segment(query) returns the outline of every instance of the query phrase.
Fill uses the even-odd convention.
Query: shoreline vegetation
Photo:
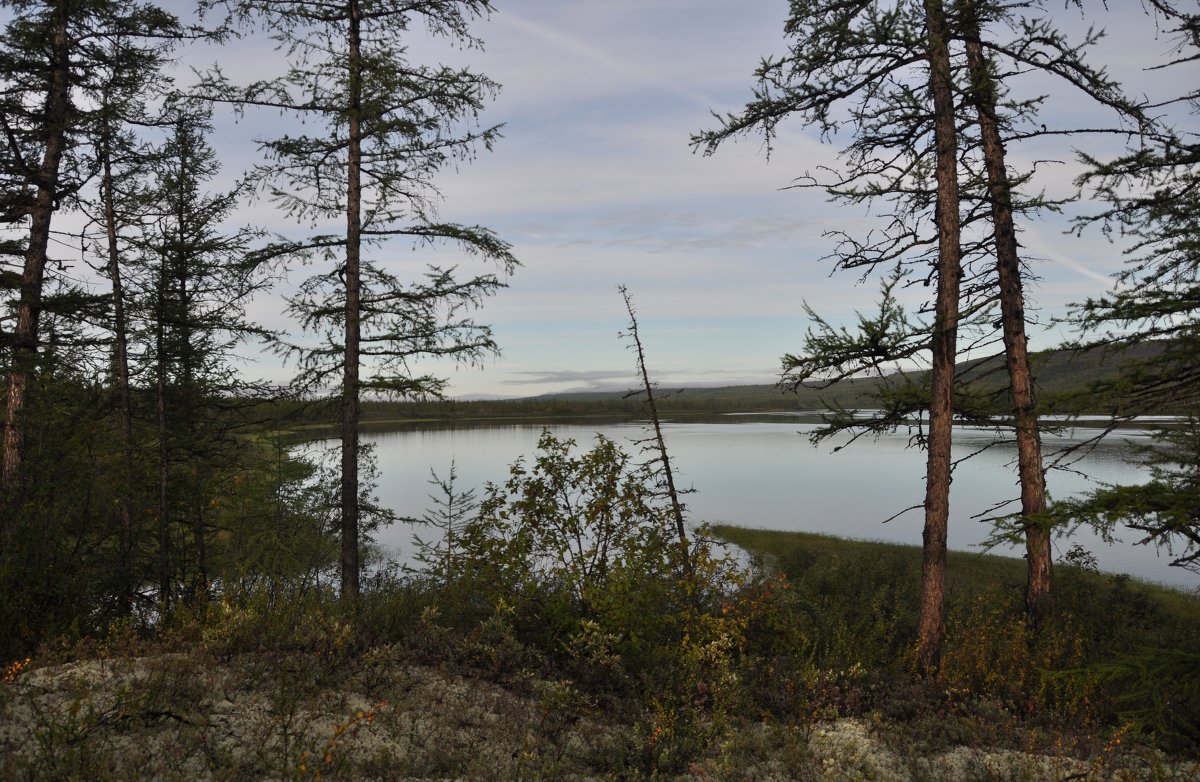
[[[804,531],[776,530],[722,523],[708,526],[708,532],[717,540],[736,546],[761,567],[794,575],[797,563],[828,557],[853,559],[863,563],[896,559],[910,569],[920,569],[920,544],[844,537]],[[947,566],[949,588],[970,592],[975,588],[972,583],[981,581],[1000,589],[1017,590],[1023,586],[1025,565],[1022,557],[985,551],[949,548]],[[1191,612],[1200,632],[1200,594],[1180,587],[1128,574],[1099,570],[1088,564],[1076,565],[1068,552],[1068,558],[1058,562],[1058,570],[1073,582],[1098,584],[1117,581],[1146,593],[1150,599],[1178,605]]]
[[[681,552],[670,530],[655,473],[601,437],[588,453],[545,432],[538,451],[511,466],[509,480],[474,498],[448,480],[427,517],[454,543],[429,547],[417,572],[373,562],[353,603],[339,594],[336,563],[336,477],[290,454],[287,442],[329,435],[324,408],[275,402],[272,432],[239,427],[247,459],[225,476],[229,490],[204,508],[209,599],[182,591],[163,608],[149,584],[127,616],[36,615],[13,604],[0,685],[0,779],[313,779],[930,780],[1193,780],[1200,774],[1200,597],[1096,570],[1085,556],[1069,557],[1056,570],[1053,621],[1036,633],[1023,611],[1024,563],[1018,558],[949,551],[945,644],[936,676],[917,676],[914,654],[921,554],[916,546],[717,525]],[[501,401],[364,405],[364,429],[645,420],[641,400],[616,393]],[[765,407],[782,396],[772,387],[692,390],[660,401],[662,419],[819,421],[819,413]],[[66,587],[50,579],[18,594],[32,607]],[[724,554],[720,540],[749,552],[749,562]]]
[[[644,394],[639,391],[579,391],[510,399],[405,401],[363,400],[361,414],[363,432],[417,425],[501,425],[514,422],[525,423],[645,420]],[[1107,427],[1114,418],[1173,416],[1195,411],[1191,408],[1142,410],[1132,407],[1128,399],[1094,393],[1096,388],[1121,376],[1122,367],[1154,357],[1163,348],[1150,342],[1114,356],[1100,349],[1047,351],[1035,356],[1040,417],[1051,428],[1060,421],[1081,427]],[[823,411],[869,409],[874,403],[881,377],[847,380],[827,389],[801,388],[794,392],[771,385],[672,388],[664,386],[656,392],[656,405],[663,420],[703,420],[717,422],[734,415],[791,416],[803,423],[822,423]],[[335,436],[337,409],[327,403],[278,402],[273,419],[287,422],[275,433],[304,438]],[[1001,418],[1007,413],[1000,373],[1001,357],[965,363],[960,374],[983,379],[979,384],[983,410]],[[927,385],[922,372],[901,373],[888,379],[907,378],[917,385]]]
[[[564,780],[817,781],[1200,780],[1200,597],[1105,573],[1078,542],[1054,563],[1053,532],[1087,527],[1107,541],[1126,529],[1200,573],[1200,299],[1196,298],[1200,149],[1184,117],[1197,92],[1129,96],[1085,55],[1103,30],[1058,24],[1042,3],[790,3],[783,55],[762,59],[744,112],[713,115],[717,127],[691,135],[691,149],[708,156],[733,137],[760,132],[769,151],[785,118],[846,146],[794,181],[882,222],[825,223],[826,263],[879,285],[878,310],[828,315],[792,300],[808,325],[780,360],[780,385],[655,390],[629,289],[618,286],[630,321],[619,337],[636,357],[638,392],[561,393],[526,399],[450,401],[438,366],[478,367],[502,347],[480,309],[522,266],[513,246],[490,226],[446,221],[444,178],[492,148],[504,129],[483,116],[501,86],[472,66],[409,58],[483,47],[476,25],[493,13],[492,0],[202,0],[186,20],[152,2],[3,0],[0,187],[0,371],[7,388],[0,452],[0,780]],[[689,527],[661,422],[749,420],[820,421],[812,441],[846,431],[906,434],[926,452],[923,548],[748,529]],[[387,476],[361,434],[374,428],[650,421],[629,449],[600,432],[585,444],[543,427],[535,447],[476,490],[434,472],[425,515],[413,520],[379,499],[389,477],[425,479],[425,456]],[[1038,266],[1019,249],[1020,220],[1070,204],[1069,231],[1114,239],[1106,264],[1124,260],[1102,297],[1061,305],[1037,326],[1076,334],[1062,349],[1029,354],[1024,286]],[[993,539],[1024,540],[1027,561],[946,551],[956,423],[1015,440],[1021,509],[992,521]],[[1048,200],[1035,192],[1041,164],[1014,170],[1004,144],[1107,129],[1047,127],[1038,111],[1046,99],[1007,90],[1031,70],[1081,90],[1114,120],[1124,148],[1106,162],[1077,149],[1073,189]],[[1129,448],[1151,477],[1048,502],[1042,432],[1129,423],[1153,430]],[[1154,39],[1175,42],[1144,65],[1173,72],[1200,52],[1200,15],[1171,0],[1148,0]],[[387,557],[380,531],[400,521],[432,531],[404,563]],[[231,111],[254,131],[257,161],[213,146]],[[851,463],[842,493],[889,492],[887,467]],[[255,379],[240,370],[251,343],[281,358],[291,378]],[[851,512],[795,492],[785,500],[836,524]],[[233,38],[265,68],[234,67],[215,47]],[[750,280],[727,244],[707,242],[712,259]],[[1063,454],[1083,453],[1106,432],[1090,431]],[[745,462],[753,491],[771,462]],[[271,291],[283,310],[252,321]],[[337,436],[338,447],[293,447],[298,441]],[[749,499],[729,516],[752,518]]]
[[[1196,661],[1200,600],[1070,564],[1058,570],[1057,632],[1033,638],[1021,614],[1022,565],[1009,558],[951,552],[946,650],[938,680],[918,683],[909,674],[920,550],[911,546],[721,526],[710,534],[748,550],[760,566],[713,618],[691,628],[693,647],[656,647],[667,659],[646,658],[601,629],[613,617],[578,620],[591,629],[567,648],[554,641],[554,602],[541,593],[465,622],[468,609],[431,578],[368,583],[358,620],[346,620],[326,593],[298,593],[277,601],[261,593],[222,603],[204,615],[181,612],[151,635],[129,622],[96,636],[46,645],[33,660],[15,661],[0,674],[0,776],[6,779],[404,779],[955,780],[1191,780],[1197,777],[1195,674],[1181,666],[1178,680],[1162,679],[1163,665]],[[1154,661],[1156,647],[1181,656]]]

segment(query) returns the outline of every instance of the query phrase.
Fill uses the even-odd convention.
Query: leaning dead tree
[[[675,482],[671,461],[669,457],[654,394],[654,385],[649,378],[643,345],[640,338],[637,318],[630,294],[625,286],[621,284],[618,288],[623,298],[630,320],[629,328],[623,335],[628,337],[635,353],[643,390],[653,429],[652,448],[658,454],[654,461],[658,462],[665,487],[665,492],[669,500],[679,542],[682,567],[686,577],[691,578],[690,546],[687,534],[684,511]]]

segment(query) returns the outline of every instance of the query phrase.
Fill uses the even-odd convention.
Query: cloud
[[[577,371],[571,370],[522,370],[512,372],[500,383],[505,386],[528,386],[537,387],[528,394],[594,392],[622,392],[634,391],[641,388],[641,380],[635,372],[615,370]],[[652,381],[655,385],[657,394],[670,395],[684,388],[705,388],[755,384],[774,384],[778,377],[778,371],[772,368],[748,370],[741,369],[697,371],[693,369],[669,370],[652,373]]]
[[[1111,290],[1114,282],[1111,274],[1116,268],[1103,268],[1100,272],[1075,258],[1081,255],[1086,255],[1095,261],[1107,258],[1120,258],[1120,251],[1106,242],[1100,243],[1072,237],[1055,237],[1053,241],[1037,227],[1025,225],[1020,238],[1022,245],[1053,264],[1068,270],[1077,276],[1099,285],[1103,291]],[[1044,265],[1036,269],[1040,274],[1045,275],[1048,271]],[[1089,285],[1085,290],[1094,290],[1094,286]]]
[[[560,54],[571,58],[584,60],[628,85],[635,85],[656,92],[672,94],[707,110],[715,103],[709,96],[682,83],[657,78],[656,71],[639,68],[599,47],[593,45],[584,39],[533,21],[511,12],[497,13],[495,20],[498,25],[510,27],[539,43],[545,44]]]
[[[468,65],[504,84],[498,100],[482,116],[484,124],[505,123],[504,136],[495,149],[437,178],[445,197],[444,220],[487,226],[509,241],[523,264],[507,289],[485,302],[477,319],[494,326],[505,357],[478,370],[431,369],[454,377],[454,392],[551,391],[567,386],[624,390],[632,381],[632,361],[617,334],[626,319],[614,286],[625,282],[636,297],[656,376],[665,385],[772,381],[776,356],[798,347],[806,326],[799,303],[806,299],[835,323],[874,306],[877,287],[818,260],[834,249],[830,228],[860,235],[874,224],[862,208],[829,203],[819,190],[782,190],[807,171],[837,163],[838,145],[824,144],[794,121],[782,124],[769,162],[760,136],[746,136],[709,158],[692,153],[690,135],[715,123],[709,110],[736,111],[746,102],[760,56],[784,50],[785,2],[730,3],[726,0],[608,0],[602,3],[549,3],[544,0],[511,0],[472,28],[487,44],[483,50],[457,50],[414,29],[406,54],[411,62]],[[1033,292],[1049,319],[1066,305],[1110,288],[1108,274],[1120,267],[1120,247],[1064,235],[1065,219],[1049,214],[1020,235],[1043,281]],[[1114,30],[1096,52],[1117,76],[1141,91],[1178,91],[1162,74],[1140,70],[1169,47],[1134,5],[1095,18],[1066,13],[1063,22],[1079,31],[1093,20]],[[1044,189],[1052,197],[1074,194],[1078,168],[1071,142],[1102,156],[1117,152],[1121,139],[1107,136],[1010,144],[1009,160],[1015,172],[1042,166],[1030,190]],[[251,138],[283,130],[285,121],[272,112],[258,112],[239,125],[220,115],[215,141],[230,176],[259,159]],[[277,73],[281,56],[261,36],[234,42],[229,48],[187,51],[188,65],[224,60],[231,75]],[[1112,119],[1056,84],[1023,76],[1010,82],[1019,95],[1052,94],[1043,120],[1052,126]],[[398,242],[379,254],[403,280],[419,274],[428,260],[484,268],[448,249],[413,248]],[[294,233],[269,203],[257,202],[239,211],[238,219]],[[255,303],[254,315],[272,324],[283,324],[278,297]],[[295,268],[292,286],[307,272]]]

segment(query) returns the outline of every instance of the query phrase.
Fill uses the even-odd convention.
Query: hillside
[[[875,396],[882,384],[925,386],[921,371],[888,376],[851,379],[827,388],[800,388],[794,392],[772,385],[674,388],[663,385],[656,392],[660,411],[675,416],[692,414],[814,411],[835,408],[876,408]],[[520,399],[424,402],[364,402],[364,420],[377,423],[419,420],[470,420],[504,418],[536,418],[540,419],[594,417],[598,418],[640,416],[646,413],[640,396],[620,391],[584,391],[556,393]],[[1119,356],[1110,356],[1101,351],[1046,351],[1034,357],[1039,398],[1043,413],[1108,413],[1107,406],[1086,394],[1091,385],[1120,377],[1123,366],[1146,358],[1161,350],[1157,345],[1143,345]],[[982,398],[987,409],[997,414],[1007,411],[1006,380],[1002,355],[963,364],[959,375]],[[319,414],[310,414],[312,421],[322,420]],[[1184,411],[1165,410],[1156,412],[1175,413]]]
[[[388,429],[405,424],[454,421],[480,423],[513,420],[544,422],[626,420],[647,415],[642,396],[624,391],[576,391],[514,399],[409,401],[364,400],[362,404],[363,429]],[[771,384],[682,388],[660,385],[655,394],[660,413],[673,418],[739,413],[802,413],[838,409],[878,409],[877,395],[883,385],[905,386],[908,395],[920,395],[928,385],[922,371],[847,380],[827,388],[801,388],[793,392]],[[1130,364],[1152,356],[1162,349],[1153,342],[1114,356],[1101,351],[1047,351],[1033,356],[1040,414],[1109,415],[1115,401],[1089,392],[1093,386],[1120,378]],[[1002,355],[964,363],[960,368],[960,378],[973,396],[972,405],[983,412],[1002,416],[1008,412],[1006,377]],[[334,399],[308,403],[280,402],[273,407],[273,415],[292,436],[309,437],[333,432],[340,415]],[[1159,409],[1144,412],[1158,414],[1185,414],[1190,409]]]
[[[808,410],[869,404],[871,395],[880,386],[881,378],[866,377],[846,381],[828,388],[802,387],[793,392],[774,385],[753,385],[672,389],[663,386],[664,404],[685,404],[684,399],[698,407],[746,406],[755,408]],[[1162,350],[1156,344],[1136,346],[1119,356],[1111,356],[1098,349],[1087,351],[1054,350],[1034,354],[1033,360],[1038,390],[1044,399],[1059,401],[1064,396],[1083,393],[1092,384],[1120,377],[1123,366],[1154,356]],[[959,375],[964,383],[978,384],[982,390],[1003,390],[1007,383],[1003,355],[965,362],[960,366]],[[600,401],[618,403],[626,396],[625,392],[597,392],[548,393],[535,399],[582,403]],[[919,381],[925,373],[917,371],[896,374],[892,379],[904,377]]]

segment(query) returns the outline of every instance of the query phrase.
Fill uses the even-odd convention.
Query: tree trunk
[[[111,131],[106,122],[101,138],[102,180],[101,185],[107,244],[108,270],[112,289],[114,344],[113,361],[117,395],[117,411],[122,447],[123,469],[122,484],[118,493],[119,532],[117,573],[118,593],[118,609],[121,614],[129,614],[132,608],[132,598],[135,587],[132,558],[132,530],[131,493],[135,484],[131,405],[129,378],[128,342],[123,283],[121,276],[116,220],[115,198],[113,188]]]
[[[194,314],[189,286],[191,278],[193,255],[199,250],[190,242],[189,233],[196,218],[192,213],[190,200],[196,196],[198,185],[191,173],[197,168],[193,129],[182,119],[176,130],[180,156],[181,190],[177,193],[175,206],[176,234],[172,253],[178,290],[177,342],[179,353],[179,407],[182,429],[186,433],[193,448],[200,448],[200,432],[195,418],[200,401],[196,386],[197,367],[198,361],[193,343]],[[192,604],[203,608],[209,600],[209,582],[207,570],[206,528],[200,496],[199,473],[196,465],[198,454],[194,451],[187,469],[190,477],[186,493],[194,546],[195,566],[189,597]]]
[[[690,581],[693,575],[690,546],[687,535],[684,515],[678,492],[675,485],[673,471],[662,430],[652,385],[649,379],[643,347],[640,338],[638,323],[629,292],[622,284],[619,288],[625,302],[630,319],[630,328],[629,335],[633,341],[637,358],[638,368],[641,375],[655,435],[655,446],[662,464],[667,493],[670,500],[679,543],[683,573],[685,578]]]
[[[349,0],[348,61],[348,135],[347,220],[345,276],[345,336],[342,392],[341,515],[342,536],[341,559],[341,594],[344,601],[356,605],[359,594],[359,509],[358,505],[359,407],[361,201],[361,137],[360,116],[361,90],[360,13],[358,0]]]
[[[183,428],[194,447],[200,448],[201,435],[196,419],[197,408],[201,401],[196,387],[197,361],[193,345],[193,315],[188,284],[190,276],[189,255],[191,250],[185,243],[184,227],[189,217],[184,212],[186,207],[181,203],[178,216],[180,233],[177,246],[177,269],[180,305],[179,334]],[[207,570],[206,525],[204,519],[199,471],[196,465],[197,453],[193,452],[192,462],[188,467],[190,478],[188,492],[193,540],[196,562],[191,598],[194,605],[206,605],[209,598],[209,582]]]
[[[65,11],[61,11],[52,31],[50,46],[52,60],[44,121],[45,141],[42,161],[36,173],[36,194],[30,210],[31,221],[28,246],[25,253],[17,318],[12,345],[12,361],[7,384],[0,484],[10,494],[19,483],[25,428],[21,417],[26,406],[30,375],[35,371],[39,345],[38,331],[51,222],[55,210],[60,166],[66,144],[66,128],[69,109],[69,46]],[[9,514],[0,512],[0,532],[7,532]]]
[[[917,666],[926,676],[935,673],[939,663],[943,632],[943,608],[952,454],[951,443],[954,408],[956,346],[961,274],[959,195],[957,173],[957,144],[948,42],[943,8],[940,0],[924,0],[930,70],[930,90],[933,98],[936,160],[937,203],[936,214],[939,245],[938,275],[934,324],[931,338],[932,366],[923,547],[922,579],[917,647]]]
[[[170,560],[169,453],[167,418],[167,370],[165,322],[167,316],[165,303],[166,269],[161,267],[157,284],[156,351],[156,402],[158,437],[158,559],[157,566],[159,585],[159,600],[161,617],[165,619],[170,610],[172,581]]]
[[[978,112],[996,246],[1003,337],[1018,452],[1018,471],[1021,489],[1021,509],[1027,552],[1026,611],[1037,627],[1051,603],[1052,557],[1049,530],[1039,521],[1046,508],[1046,489],[1038,421],[1034,410],[1035,400],[1024,325],[1023,285],[1011,204],[1011,186],[1006,172],[1005,153],[996,118],[996,90],[981,46],[978,22],[971,18],[965,31],[967,57],[971,86],[969,97]]]

